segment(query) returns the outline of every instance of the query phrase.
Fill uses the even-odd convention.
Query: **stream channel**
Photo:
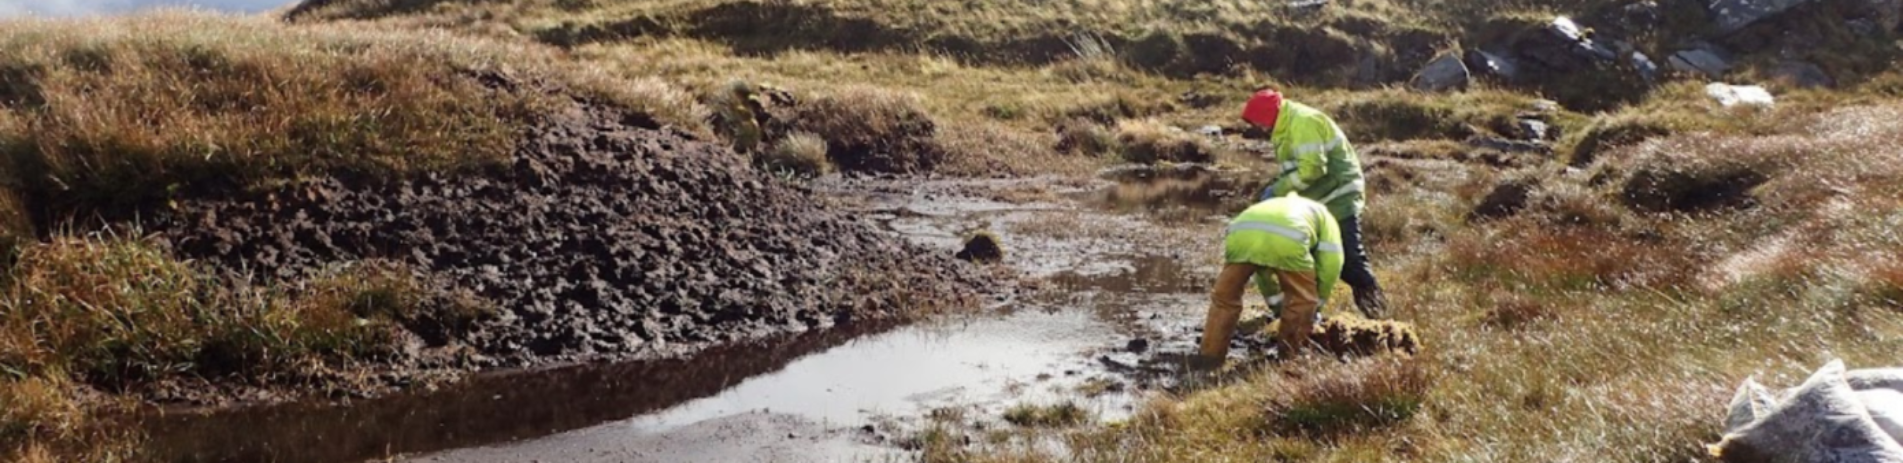
[[[906,461],[917,455],[915,436],[932,415],[955,410],[968,425],[1006,427],[1003,412],[1016,405],[1076,404],[1094,420],[1119,420],[1138,410],[1147,396],[1170,386],[1185,354],[1193,350],[1219,248],[1221,212],[1208,200],[1208,187],[1023,179],[1003,180],[857,182],[819,187],[852,200],[863,218],[930,248],[954,253],[971,230],[985,229],[997,235],[1008,253],[1001,264],[1023,279],[976,313],[936,316],[913,324],[869,323],[710,349],[693,358],[481,374],[452,386],[342,404],[292,404],[165,417],[153,447],[168,461],[346,462],[351,461],[483,462]],[[1159,204],[1174,211],[1168,215],[1149,210]]]

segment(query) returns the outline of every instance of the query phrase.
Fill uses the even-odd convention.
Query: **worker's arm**
[[[1279,285],[1275,283],[1274,274],[1266,267],[1262,267],[1256,273],[1253,278],[1255,286],[1264,299],[1272,317],[1279,318],[1280,313],[1282,296],[1280,292]]]
[[[1273,187],[1273,196],[1283,196],[1293,191],[1301,191],[1327,174],[1327,153],[1340,145],[1343,138],[1336,128],[1321,121],[1296,119],[1289,122],[1295,126],[1289,127],[1288,138],[1277,145],[1278,159],[1282,161],[1281,167],[1283,174]]]
[[[1313,256],[1316,263],[1318,294],[1322,301],[1322,308],[1326,309],[1326,301],[1331,295],[1345,262],[1345,258],[1339,225],[1333,217],[1323,208],[1318,205],[1315,209],[1315,226],[1319,240]]]

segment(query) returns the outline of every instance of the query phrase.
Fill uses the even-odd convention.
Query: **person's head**
[[[1244,107],[1241,117],[1250,124],[1265,130],[1273,130],[1280,113],[1283,101],[1283,95],[1272,89],[1262,89],[1253,94]]]

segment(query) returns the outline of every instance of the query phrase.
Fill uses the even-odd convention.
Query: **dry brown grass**
[[[406,287],[390,286],[390,280],[354,276],[320,292],[320,296],[297,301],[267,292],[231,289],[150,247],[136,242],[66,238],[47,244],[30,246],[21,256],[0,299],[0,368],[21,377],[69,374],[82,383],[107,390],[122,390],[175,375],[236,376],[269,381],[271,376],[295,368],[308,359],[337,355],[344,357],[383,352],[394,342],[387,324],[369,322],[387,319],[411,309],[402,299]]]
[[[145,386],[174,379],[203,379],[250,386],[322,386],[311,382],[352,381],[353,375],[333,375],[369,360],[401,358],[407,329],[431,343],[439,342],[487,313],[484,307],[429,301],[408,274],[392,268],[346,268],[299,291],[235,286],[200,272],[143,243],[114,239],[59,238],[49,243],[27,245],[0,287],[0,453],[29,459],[42,455],[98,461],[113,460],[134,437],[92,419],[96,410],[115,403],[84,391],[137,394]]]
[[[1210,163],[1216,159],[1215,147],[1208,139],[1173,126],[1154,120],[1127,120],[1119,122],[1116,128],[1116,140],[1119,154],[1124,161],[1143,164],[1168,163]]]
[[[791,125],[797,130],[813,133],[825,141],[829,159],[843,171],[853,172],[904,173],[928,173],[945,160],[943,149],[938,144],[936,138],[938,127],[933,118],[922,109],[916,95],[865,86],[851,86],[800,103]]]
[[[1091,156],[1107,154],[1116,148],[1116,135],[1108,127],[1086,119],[1075,119],[1057,123],[1055,130],[1059,139],[1054,147],[1058,152]]]
[[[453,170],[504,159],[513,147],[517,129],[534,116],[545,96],[535,91],[491,91],[480,80],[498,77],[522,85],[546,85],[648,111],[663,121],[697,127],[705,113],[684,94],[656,81],[622,81],[559,61],[540,47],[464,38],[440,32],[387,30],[373,27],[316,26],[291,28],[261,20],[190,13],[157,13],[136,17],[82,20],[9,20],[0,26],[0,102],[0,147],[18,174],[10,178],[37,207],[52,211],[149,205],[183,193],[221,187],[246,187],[283,178],[331,172],[377,175]]]
[[[822,175],[833,171],[834,167],[828,158],[829,149],[826,140],[817,135],[806,132],[795,132],[776,142],[771,149],[767,151],[763,163],[770,169],[784,171],[804,176]]]

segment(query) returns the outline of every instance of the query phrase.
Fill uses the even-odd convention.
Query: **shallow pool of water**
[[[523,461],[536,457],[565,461],[596,455],[606,458],[637,459],[646,454],[677,456],[685,454],[654,446],[720,446],[732,443],[706,442],[705,428],[727,426],[759,427],[758,421],[782,421],[817,425],[805,427],[826,434],[861,429],[887,417],[915,417],[943,406],[997,413],[1014,404],[1073,401],[1104,418],[1121,418],[1131,411],[1133,392],[1107,393],[1087,398],[1076,393],[1097,371],[1092,353],[1125,336],[1117,326],[1091,316],[1087,311],[1021,310],[1004,316],[933,322],[866,337],[794,361],[779,371],[751,378],[713,396],[694,400],[651,414],[535,440],[429,455],[419,459],[443,461]],[[875,441],[858,443],[864,450],[827,438],[835,448],[821,454],[876,455],[887,451]],[[756,444],[763,435],[747,439],[762,455],[724,455],[748,461],[769,457],[780,449]],[[655,438],[678,435],[673,441]]]

